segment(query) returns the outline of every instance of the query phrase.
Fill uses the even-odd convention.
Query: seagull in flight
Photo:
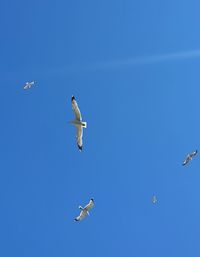
[[[26,83],[23,88],[25,90],[30,89],[35,83],[35,81],[31,81],[33,82],[26,82]]]
[[[83,143],[82,139],[83,135],[83,128],[86,128],[87,127],[87,123],[82,121],[81,113],[78,106],[77,102],[74,96],[72,96],[71,100],[72,104],[72,108],[74,112],[75,116],[75,120],[69,122],[72,124],[76,126],[77,130],[77,134],[76,136],[77,140],[77,144],[80,151],[81,151],[83,147]]]
[[[155,195],[152,197],[152,203],[155,204],[157,203],[157,199]]]
[[[94,200],[92,197],[89,202],[85,207],[79,206],[79,208],[81,211],[79,215],[80,216],[78,216],[73,220],[77,221],[80,221],[86,217],[88,214],[89,216],[89,211],[94,205]]]
[[[195,155],[196,157],[197,151],[197,150],[187,155],[185,159],[182,164],[183,166],[187,164],[188,162],[192,160]]]

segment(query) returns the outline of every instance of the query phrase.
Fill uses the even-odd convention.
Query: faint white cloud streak
[[[177,60],[182,60],[189,59],[200,58],[200,50],[198,49],[196,50],[187,51],[172,53],[146,56],[142,57],[135,57],[123,60],[118,60],[91,64],[85,66],[84,70],[95,70],[111,68],[117,68],[123,66],[132,66],[130,65],[137,66],[147,64],[161,63],[161,62]]]
[[[161,63],[175,61],[194,59],[200,58],[200,48],[195,50],[178,52],[172,53],[144,56],[129,58],[122,60],[115,60],[90,63],[75,63],[71,65],[63,67],[51,68],[47,70],[39,69],[36,68],[31,70],[27,70],[29,77],[35,78],[40,77],[49,76],[47,77],[56,76],[60,76],[72,75],[72,76],[78,72],[86,72],[106,70],[120,69],[124,67],[141,66],[151,64]],[[25,71],[21,72],[21,74],[18,72],[7,73],[9,78],[17,75],[23,76]]]

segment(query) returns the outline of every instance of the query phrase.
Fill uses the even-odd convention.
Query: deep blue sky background
[[[131,1],[108,0],[94,1],[27,1],[0,1],[0,24],[1,38],[0,42],[1,98],[0,104],[1,116],[0,209],[0,257],[77,257],[81,256],[94,257],[170,257],[199,257],[200,207],[199,203],[200,189],[200,161],[197,156],[186,168],[181,166],[182,161],[187,153],[200,147],[200,121],[199,117],[200,101],[200,58],[178,59],[137,65],[120,65],[120,60],[153,55],[168,54],[200,49],[199,16],[200,2],[195,0],[181,1]],[[82,153],[77,150],[75,139],[75,129],[67,123],[73,118],[70,99],[72,94],[76,96],[84,120],[88,122],[88,127],[84,132],[84,149]],[[78,206],[86,204],[92,196],[95,200],[95,206],[89,217],[79,224],[72,220],[79,213]],[[27,91],[22,90],[25,81],[36,80],[38,85]],[[152,205],[151,198],[154,193],[158,199],[157,205]],[[119,62],[118,66],[105,64],[116,61]]]

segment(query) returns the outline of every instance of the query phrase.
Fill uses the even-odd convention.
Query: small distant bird
[[[86,122],[82,122],[81,112],[80,111],[78,105],[74,96],[73,95],[71,99],[72,103],[72,108],[75,114],[75,120],[69,122],[72,124],[76,126],[77,130],[77,134],[76,136],[77,140],[77,144],[80,151],[81,151],[83,147],[83,143],[82,139],[83,135],[83,128],[86,128],[87,127],[87,123]]]
[[[35,81],[31,81],[33,82],[26,82],[26,83],[23,88],[24,90],[29,89],[35,84]]]
[[[76,221],[80,221],[86,217],[88,214],[89,216],[89,211],[94,205],[94,200],[92,197],[89,202],[85,207],[79,206],[80,211],[81,209],[80,215],[75,218],[74,220]]]
[[[187,164],[187,163],[193,159],[193,157],[197,154],[197,150],[187,155],[185,159],[182,164],[183,166]]]
[[[152,203],[155,204],[157,203],[157,199],[155,195],[152,197]]]

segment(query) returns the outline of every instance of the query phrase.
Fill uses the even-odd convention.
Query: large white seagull
[[[197,150],[187,155],[185,159],[182,164],[184,166],[185,165],[192,160],[195,155],[197,154]]]
[[[81,211],[79,215],[80,216],[78,216],[73,220],[77,221],[80,221],[86,217],[88,214],[89,216],[89,211],[94,205],[94,200],[92,197],[89,202],[85,207],[79,206],[79,208]]]
[[[77,144],[80,151],[81,151],[83,147],[83,143],[82,139],[83,135],[83,128],[86,128],[87,127],[87,123],[82,121],[81,113],[79,109],[78,105],[74,96],[73,95],[71,99],[72,103],[72,108],[75,114],[75,120],[69,122],[72,124],[76,126],[77,130],[77,134],[76,136],[77,140]]]
[[[35,83],[35,81],[31,81],[33,82],[26,82],[26,83],[23,88],[25,90],[30,89]]]

